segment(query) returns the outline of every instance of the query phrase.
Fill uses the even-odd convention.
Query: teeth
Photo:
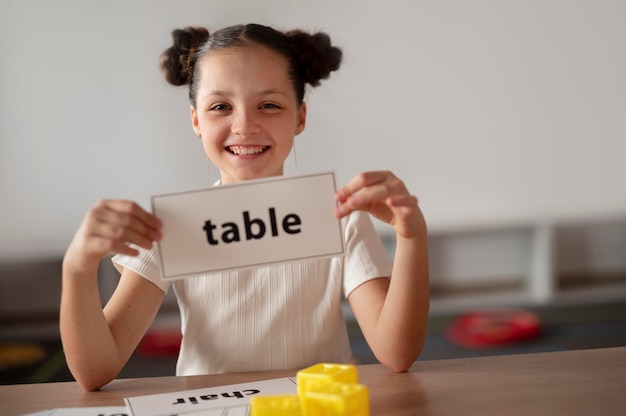
[[[264,151],[268,147],[264,146],[230,146],[229,149],[233,154],[240,155],[251,155],[260,153]]]

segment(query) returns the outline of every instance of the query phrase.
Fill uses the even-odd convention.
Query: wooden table
[[[417,361],[407,373],[397,374],[378,364],[359,366],[359,381],[370,388],[371,415],[533,415],[626,415],[626,347],[612,348],[427,361]],[[10,416],[54,408],[100,406],[123,406],[123,398],[240,383],[295,375],[295,371],[274,371],[270,372],[178,377],[166,377],[118,379],[96,392],[84,392],[73,382],[0,386],[0,415]]]

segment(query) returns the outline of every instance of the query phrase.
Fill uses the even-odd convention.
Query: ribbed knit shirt
[[[143,276],[166,292],[172,285],[179,305],[183,338],[176,369],[177,375],[190,375],[303,368],[319,362],[346,363],[352,358],[345,320],[341,307],[342,295],[347,298],[355,288],[371,279],[391,276],[392,262],[368,215],[357,211],[342,220],[345,237],[345,254],[341,256],[265,266],[241,270],[199,274],[172,282],[162,280],[156,246],[151,250],[144,250],[136,257],[117,255],[112,259],[118,270],[127,268]]]

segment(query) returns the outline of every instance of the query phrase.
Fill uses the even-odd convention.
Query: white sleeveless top
[[[392,263],[368,215],[361,212],[355,212],[343,220],[346,250],[344,256],[259,267],[245,270],[203,274],[171,282],[162,281],[156,248],[144,250],[136,257],[117,255],[112,259],[118,269],[127,268],[145,277],[166,292],[172,285],[179,305],[183,338],[177,364],[177,375],[188,375],[303,368],[319,362],[347,363],[351,357],[346,325],[341,308],[342,292],[346,297],[359,285],[374,278],[390,276]]]

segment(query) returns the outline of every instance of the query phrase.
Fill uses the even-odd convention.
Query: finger
[[[337,201],[342,202],[365,187],[371,186],[384,181],[391,173],[387,171],[372,171],[368,172],[364,172],[357,175],[336,192],[335,196]]]
[[[369,172],[352,182],[352,185],[363,186],[349,195],[343,194],[339,202],[339,211],[345,214],[350,211],[358,209],[365,210],[369,210],[369,205],[379,203],[389,205],[388,199],[396,196],[402,198],[410,195],[403,182],[390,172],[386,171],[381,171],[377,172]]]
[[[156,240],[160,239],[160,232],[161,222],[153,215],[145,211],[135,203],[128,201],[104,201],[101,209],[94,211],[98,221],[103,224],[107,224],[115,228],[117,233],[123,233],[127,230],[148,239]]]
[[[133,227],[102,223],[98,223],[94,228],[93,235],[94,238],[105,239],[111,242],[111,250],[121,245],[134,244],[143,248],[150,249],[154,243],[159,238],[153,238],[152,233],[138,232]]]
[[[103,237],[96,237],[91,239],[90,246],[90,251],[97,253],[115,253],[127,255],[131,256],[135,256],[139,254],[139,250],[135,248],[127,243],[120,242]],[[149,248],[148,246],[143,248]]]
[[[417,197],[413,195],[407,194],[402,195],[394,195],[387,198],[387,204],[392,207],[418,207],[419,201]]]
[[[85,231],[86,241],[92,241],[89,245],[100,251],[111,251],[116,250],[125,245],[134,244],[147,249],[151,248],[154,242],[161,238],[160,230],[152,227],[159,223],[152,220],[150,213],[147,217],[145,212],[132,203],[121,201],[99,201],[87,215],[85,223]]]
[[[389,197],[389,191],[388,187],[375,185],[360,189],[357,193],[351,195],[338,204],[336,211],[344,215],[356,210],[360,210],[369,211],[371,204],[378,202],[383,202]]]
[[[146,211],[140,206],[134,202],[125,200],[106,200],[102,202],[108,210],[129,215],[135,218],[148,227],[154,229],[159,229],[162,225],[161,221],[154,215]]]

